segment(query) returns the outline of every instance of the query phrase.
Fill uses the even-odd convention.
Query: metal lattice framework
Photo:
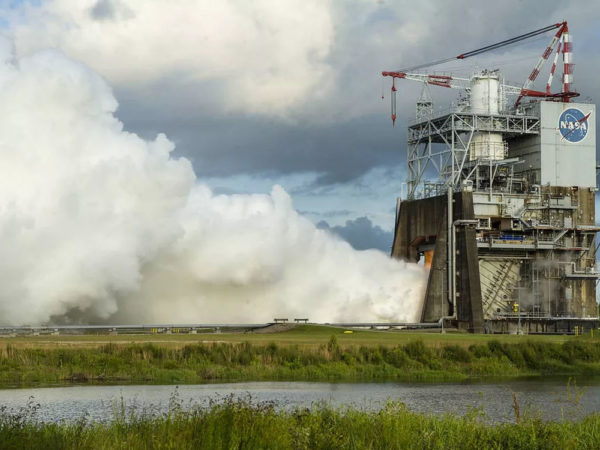
[[[474,172],[473,168],[465,170],[469,164],[469,150],[474,133],[485,132],[501,133],[507,138],[520,135],[538,135],[540,130],[540,119],[535,116],[513,115],[493,115],[456,111],[435,117],[425,118],[408,127],[408,171],[407,175],[408,199],[438,195],[446,190],[449,186],[455,189],[470,178]],[[428,176],[434,182],[425,182],[425,174],[428,169],[435,172],[434,177]],[[474,163],[489,164],[489,160],[480,159]]]

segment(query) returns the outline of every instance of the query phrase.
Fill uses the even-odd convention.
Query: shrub
[[[488,358],[492,356],[492,353],[487,345],[475,344],[474,344],[469,347],[469,352],[476,358]]]
[[[442,348],[442,357],[451,361],[467,363],[471,361],[471,355],[468,350],[461,346],[457,345],[447,345]]]

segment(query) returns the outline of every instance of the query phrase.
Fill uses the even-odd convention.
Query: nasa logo
[[[572,143],[577,143],[584,139],[587,135],[589,124],[587,120],[589,116],[584,115],[579,109],[573,108],[569,108],[562,113],[559,119],[559,130],[563,138]]]

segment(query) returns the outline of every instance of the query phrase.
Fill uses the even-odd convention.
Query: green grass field
[[[336,335],[340,345],[389,346],[399,345],[416,340],[421,340],[428,346],[438,347],[448,344],[455,344],[467,347],[473,344],[484,343],[493,340],[508,343],[522,342],[526,340],[535,342],[562,343],[572,339],[585,338],[565,335],[480,335],[458,332],[449,332],[442,335],[439,330],[418,332],[357,330],[349,334],[344,333],[345,329],[319,325],[298,325],[286,331],[271,333],[221,333],[183,334],[91,335],[71,335],[65,334],[56,336],[50,335],[43,336],[9,337],[0,338],[0,349],[9,343],[15,347],[39,348],[60,347],[92,347],[112,343],[122,344],[135,343],[151,343],[162,346],[177,347],[188,344],[212,342],[240,343],[247,342],[263,345],[273,342],[283,345],[316,346],[327,343],[332,335]],[[600,343],[600,331],[597,335]]]

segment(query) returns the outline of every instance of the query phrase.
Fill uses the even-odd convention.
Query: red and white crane
[[[396,119],[396,90],[395,79],[404,79],[423,82],[431,85],[466,90],[470,88],[470,79],[447,75],[425,74],[413,71],[431,67],[455,60],[462,60],[510,45],[545,33],[549,31],[557,30],[526,81],[522,87],[502,84],[505,94],[518,96],[514,106],[518,106],[523,97],[551,98],[558,101],[569,102],[570,98],[580,95],[571,89],[573,68],[572,57],[572,43],[568,28],[567,22],[564,21],[515,37],[452,57],[395,71],[386,71],[382,72],[383,77],[392,77],[392,93],[391,97],[392,107],[391,119],[394,124]],[[556,52],[545,91],[532,90],[532,85],[556,47]],[[551,94],[551,85],[561,50],[563,58],[562,92]]]

